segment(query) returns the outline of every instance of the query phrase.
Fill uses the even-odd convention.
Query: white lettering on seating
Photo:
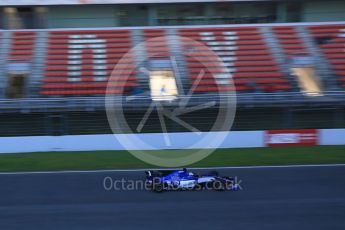
[[[229,56],[225,57],[221,57],[221,60],[226,61],[234,61],[238,58],[234,57],[230,57]]]
[[[228,71],[234,73],[232,72],[236,72],[236,69],[234,68],[227,68]]]
[[[237,57],[231,57],[235,55],[235,52],[230,52],[237,50],[236,41],[234,41],[238,39],[237,33],[232,31],[226,31],[216,36],[214,32],[203,32],[199,33],[201,40],[209,42],[205,42],[212,50],[216,52],[223,62],[222,67],[224,68],[219,72],[224,72],[224,74],[218,74],[214,77],[221,79],[228,79],[233,77],[230,73],[236,72],[233,61],[235,61]],[[217,81],[218,84],[229,84],[229,81]]]
[[[69,38],[82,38],[82,35],[69,35]]]
[[[105,77],[94,77],[94,81],[105,81],[108,79]]]
[[[83,44],[79,45],[69,45],[69,49],[83,49],[88,48],[95,49],[100,48],[104,48],[107,46],[104,44]]]
[[[221,44],[218,42],[207,42],[207,45],[212,46],[217,46]]]
[[[226,31],[222,33],[224,34],[222,35],[236,35],[236,32],[232,31]]]
[[[102,59],[106,58],[106,55],[93,55],[93,58],[98,59]]]
[[[106,53],[106,40],[97,38],[97,35],[91,34],[86,34],[84,35],[70,35],[69,43],[68,47],[69,49],[69,54],[80,54],[80,55],[68,55],[68,65],[69,63],[68,70],[71,71],[77,71],[82,69],[83,62],[82,55],[81,55],[85,50],[91,51],[92,55],[92,62],[99,65],[91,67],[95,70],[106,70],[107,66],[101,64],[107,64],[106,60],[94,60],[98,56],[96,54],[102,53]],[[69,76],[77,76],[81,75],[80,72],[68,72]],[[106,58],[106,55],[100,55],[102,59]],[[72,60],[74,59],[81,59],[79,60]]]
[[[106,44],[93,44],[91,45],[86,45],[89,47],[93,49],[102,48],[104,48],[102,49],[106,48]]]
[[[238,37],[236,36],[226,36],[225,35],[224,40],[238,40]]]
[[[229,82],[229,77],[225,77],[227,78],[223,77],[219,78],[217,76],[219,75],[215,74],[214,77],[218,85],[227,85],[231,82]],[[227,76],[229,76],[228,74]]]
[[[104,66],[94,66],[94,69],[97,70],[104,70],[108,67]]]
[[[94,75],[105,75],[108,73],[105,71],[94,71]]]
[[[82,39],[78,40],[80,39],[76,40],[70,40],[70,43],[73,43],[71,44],[76,43],[78,44],[83,43],[81,44],[88,43],[86,44],[95,43],[104,43],[104,39],[85,39],[87,40]]]
[[[216,40],[215,37],[211,36],[209,37],[201,37],[201,40],[208,41],[214,40],[212,41]]]
[[[80,55],[69,55],[69,59],[80,59],[83,57]]]
[[[69,72],[69,76],[80,76],[81,74],[81,72],[77,71],[73,71],[75,72]]]
[[[93,49],[94,53],[106,53],[106,50],[104,49],[94,49],[94,51]]]
[[[234,65],[234,63],[230,62],[231,63],[227,62],[229,63],[225,63],[223,64],[227,67],[233,67]]]
[[[226,73],[222,73],[224,74],[215,74],[214,77],[219,79],[222,78],[231,78],[232,76],[233,75]]]
[[[207,45],[212,46],[229,46],[227,45],[231,46],[236,44],[235,42],[231,41],[223,41],[219,42],[207,42]]]
[[[73,61],[68,61],[68,64],[73,65],[80,64],[83,62],[79,60],[71,60]]]
[[[105,60],[93,60],[93,63],[96,64],[105,64],[108,62]]]
[[[82,50],[69,50],[68,53],[73,54],[78,54],[82,53]]]
[[[79,78],[68,78],[68,81],[71,82],[79,82],[82,80]]]
[[[96,38],[96,35],[90,34],[86,34],[88,35],[69,35],[69,38],[75,38],[73,39],[78,38]]]
[[[80,70],[81,68],[81,66],[68,66],[68,70]]]
[[[222,46],[220,47],[212,47],[212,50],[216,50],[214,51],[221,50],[227,50],[232,51],[233,50],[237,50],[237,47]]]
[[[199,33],[201,36],[209,36],[213,35],[213,32],[203,32]]]
[[[218,84],[221,85],[229,84],[229,81],[224,79],[224,78],[220,79],[216,79]]]
[[[86,48],[86,45],[69,45],[68,48],[71,49],[81,49]]]

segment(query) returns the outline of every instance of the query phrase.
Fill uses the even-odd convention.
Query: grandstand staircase
[[[1,98],[6,98],[7,77],[7,63],[9,51],[9,49],[11,42],[11,32],[9,31],[5,31],[7,32],[2,32],[0,39],[1,40],[0,49],[0,95]]]
[[[288,72],[285,59],[284,56],[283,51],[278,41],[274,35],[270,27],[261,27],[260,29],[264,37],[266,42],[269,46],[273,55],[279,66],[282,72],[287,73],[289,73]]]
[[[271,52],[281,70],[287,77],[293,89],[298,89],[298,84],[295,78],[295,77],[290,74],[290,67],[288,63],[288,58],[285,54],[282,47],[277,38],[273,32],[271,27],[262,27],[260,28],[266,42],[271,50]]]
[[[173,67],[178,89],[180,94],[184,95],[187,94],[191,86],[189,80],[184,76],[188,76],[189,74],[187,70],[186,61],[183,55],[182,45],[177,33],[176,29],[168,29],[167,31],[168,39],[168,43],[170,50],[171,56],[171,60]]]
[[[33,54],[32,69],[31,75],[29,76],[29,80],[26,85],[26,89],[27,95],[33,97],[31,96],[39,95],[39,87],[41,83],[42,77],[44,75],[44,71],[46,62],[47,53],[48,33],[45,31],[38,31],[36,34],[36,38],[34,50]]]
[[[146,70],[147,70],[147,66],[145,65],[146,61],[147,61],[145,57],[147,57],[147,56],[144,44],[143,46],[144,39],[142,34],[142,30],[132,30],[131,39],[132,37],[133,44],[134,50],[133,48],[134,54],[134,60],[137,71],[137,80],[140,86],[145,91],[149,91],[150,87],[149,86],[149,76]]]

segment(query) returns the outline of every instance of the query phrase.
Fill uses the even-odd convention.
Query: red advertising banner
[[[265,144],[267,147],[284,146],[309,146],[318,145],[319,139],[319,137],[318,130],[314,129],[306,129],[302,130],[269,130],[265,132]]]

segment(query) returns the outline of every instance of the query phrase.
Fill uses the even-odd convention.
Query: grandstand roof
[[[282,1],[280,0],[44,0],[46,1],[38,0],[19,0],[15,1],[11,0],[3,0],[0,2],[0,6],[18,6],[41,5],[76,5],[81,4],[79,5],[90,4],[134,4],[157,3],[173,3],[206,2],[252,2],[275,1]],[[285,2],[292,1],[297,1],[295,0],[285,0]]]

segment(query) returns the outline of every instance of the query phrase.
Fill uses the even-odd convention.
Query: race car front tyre
[[[233,185],[232,184],[222,180],[216,180],[212,182],[212,186],[211,184],[213,190],[218,191],[224,191],[229,190],[229,187]]]

